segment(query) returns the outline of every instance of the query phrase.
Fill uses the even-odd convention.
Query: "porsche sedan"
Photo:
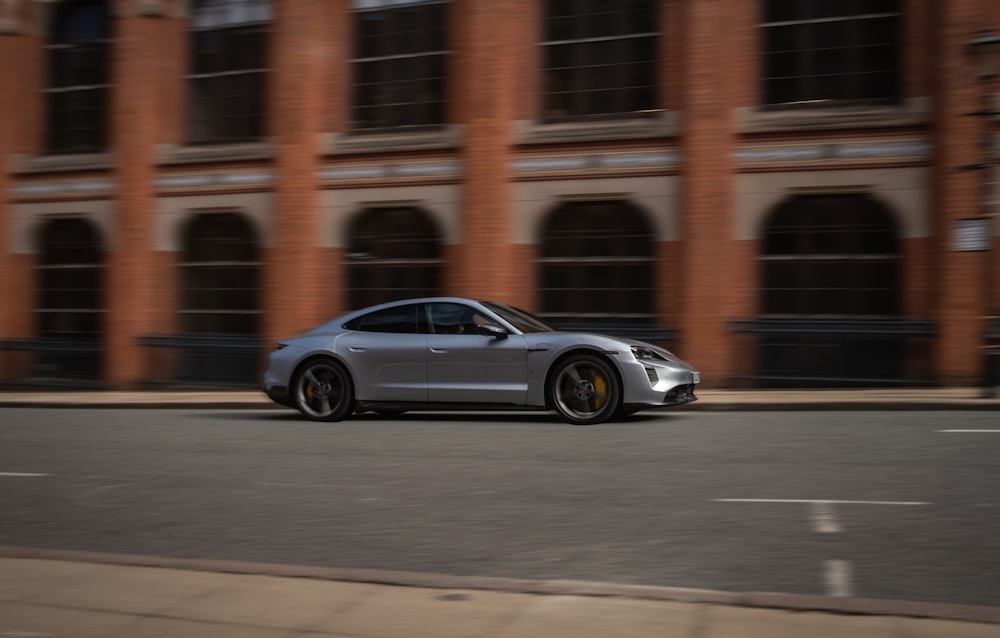
[[[276,403],[297,409],[305,416],[316,421],[339,421],[362,411],[393,415],[412,410],[553,410],[566,422],[582,425],[600,423],[647,408],[674,406],[694,401],[699,372],[667,350],[644,342],[595,334],[558,331],[531,314],[502,303],[449,297],[397,301],[350,313],[296,337],[279,342],[270,356],[264,380],[264,392]]]

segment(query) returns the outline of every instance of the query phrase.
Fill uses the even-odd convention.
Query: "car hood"
[[[634,346],[646,347],[655,352],[665,360],[678,365],[694,370],[695,368],[665,348],[640,340],[598,333],[558,331],[550,333],[531,333],[524,336],[530,341],[541,342],[554,340],[564,344],[586,344],[608,350],[626,350]]]

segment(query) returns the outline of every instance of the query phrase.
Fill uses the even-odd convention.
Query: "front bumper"
[[[697,400],[695,390],[700,378],[699,372],[682,362],[666,361],[634,361],[625,363],[622,367],[623,379],[623,404],[638,407],[665,407],[686,404]]]
[[[288,407],[294,407],[287,387],[282,385],[276,385],[264,388],[264,393],[275,403]]]

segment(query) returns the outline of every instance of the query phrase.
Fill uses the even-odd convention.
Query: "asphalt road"
[[[540,414],[406,415],[393,420],[363,417],[339,424],[312,424],[284,411],[0,409],[0,544],[141,554],[544,579],[572,579],[732,590],[825,594],[1000,606],[1000,419],[994,412],[662,412],[639,415],[629,422],[577,428]]]

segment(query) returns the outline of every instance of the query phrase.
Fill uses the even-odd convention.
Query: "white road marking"
[[[829,560],[824,562],[824,578],[828,595],[835,597],[852,597],[854,593],[852,567],[850,561],[838,560]]]
[[[916,506],[929,505],[932,503],[926,502],[892,501],[839,500],[821,499],[764,499],[742,498],[720,498],[722,499],[713,499],[718,502],[737,502],[760,503],[787,503],[812,504],[816,503],[833,504],[883,505],[904,506]]]
[[[826,502],[815,502],[810,504],[813,527],[814,531],[821,533],[840,533],[842,529],[836,517],[832,503]]]
[[[37,473],[28,473],[6,472],[0,472],[0,477],[41,477],[50,476],[49,474]]]
[[[1000,433],[1000,429],[947,429],[943,430],[937,430],[937,432],[952,433]]]

